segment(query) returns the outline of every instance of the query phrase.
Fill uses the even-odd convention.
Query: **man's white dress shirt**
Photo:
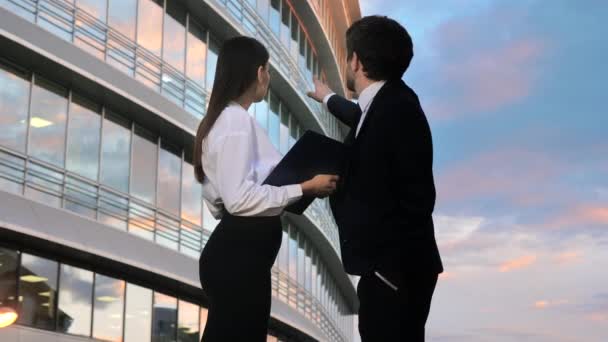
[[[378,92],[382,88],[386,81],[378,81],[371,84],[363,90],[359,96],[358,103],[361,109],[362,114],[355,132],[355,138],[358,135],[366,116],[370,106]],[[329,100],[335,93],[330,93],[323,100],[323,104],[327,110],[327,103]]]
[[[279,152],[275,149],[266,133],[242,106],[233,101],[222,112],[202,144],[202,162],[205,178],[203,185],[203,197],[214,217],[220,219],[224,211],[236,216],[275,216],[281,214],[284,208],[301,198],[302,194],[301,184],[296,184],[279,187],[261,184],[282,158]]]

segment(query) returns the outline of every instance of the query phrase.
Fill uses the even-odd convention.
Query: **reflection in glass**
[[[268,94],[262,101],[255,104],[256,108],[255,109],[256,119],[257,121],[264,130],[267,131],[268,127]]]
[[[58,263],[35,256],[23,253],[19,275],[19,318],[18,323],[40,329],[55,330],[56,312],[56,301],[57,281]]]
[[[208,48],[207,65],[207,78],[206,82],[207,90],[210,91],[212,89],[215,76],[216,69],[218,56],[219,52],[219,45],[214,39],[210,39]]]
[[[93,338],[114,342],[118,342],[122,341],[123,316],[124,296],[125,282],[120,280],[97,274],[95,276],[94,304],[93,333]]]
[[[159,173],[158,206],[176,215],[179,215],[180,189],[181,161],[181,153],[178,148],[163,142],[161,146],[159,157]]]
[[[297,267],[298,249],[297,234],[294,226],[289,224],[289,239],[290,237],[289,244],[289,275],[291,279],[297,280]]]
[[[294,61],[297,60],[298,54],[298,44],[299,30],[299,26],[298,21],[296,15],[292,11],[291,18],[291,52],[292,56],[294,59]]]
[[[175,298],[159,293],[154,292],[154,299],[152,327],[152,342],[172,342],[176,340],[177,322],[177,301]]]
[[[93,18],[86,21],[82,20],[76,20],[75,25],[77,28],[74,41],[75,44],[98,58],[103,59],[106,39],[107,39],[105,30],[101,29],[99,25],[93,24],[94,20],[97,20],[106,23],[107,7],[107,0],[76,0],[76,6],[85,12],[89,16]]]
[[[151,341],[151,324],[152,290],[131,284],[127,284],[126,289],[126,305],[124,342],[130,342]]]
[[[109,26],[118,31],[133,41],[135,38],[135,29],[137,9],[137,0],[109,0],[109,6],[108,11],[109,19],[108,17]]]
[[[196,24],[193,20],[189,20],[189,31],[187,37],[187,64],[186,68],[187,76],[202,87],[205,87],[206,55],[207,53],[206,44],[206,32],[200,25]]]
[[[289,151],[289,112],[284,104],[281,107],[281,113],[280,138],[280,153],[285,154]]]
[[[176,0],[171,1],[167,1],[167,6],[164,27],[164,37],[167,37],[163,41],[163,59],[168,62],[179,71],[183,73],[184,69],[185,49],[185,42],[186,12],[184,8],[180,6]]]
[[[97,180],[98,172],[98,163],[100,143],[100,131],[101,119],[99,106],[73,94],[69,117],[68,128],[67,158],[66,165],[67,169],[93,180]]]
[[[149,132],[142,128],[136,125],[133,137],[132,174],[130,191],[135,196],[151,204],[155,204],[156,194],[157,156],[157,138]]]
[[[30,131],[29,154],[35,157],[60,167],[63,167],[64,163],[65,125],[67,113],[67,91],[64,89],[40,78],[36,77],[36,81],[33,89],[30,122]]]
[[[0,128],[0,145],[13,149],[20,152],[25,152],[26,132],[26,125],[28,112],[29,92],[30,85],[28,76],[25,72],[21,72],[4,64],[0,64]]]
[[[278,38],[280,34],[281,16],[281,0],[271,0],[270,12],[269,25],[271,29],[276,35]]]
[[[304,237],[302,234],[298,234],[298,238],[297,266],[298,272],[297,276],[297,280],[299,284],[305,284],[305,256]]]
[[[289,148],[291,148],[295,143],[298,139],[298,125],[293,115],[291,117],[290,133],[289,140]]]
[[[84,270],[68,265],[62,264],[60,268],[60,277],[58,317],[57,331],[64,333],[86,336],[90,336],[91,328],[92,299],[93,289],[93,273],[89,271]]]
[[[182,218],[187,220],[201,227],[202,197],[202,186],[195,178],[192,164],[184,162],[182,170],[182,197],[181,214]]]
[[[305,283],[304,283],[306,291],[311,291],[311,286],[312,286],[311,282],[312,278],[311,272],[312,270],[311,255],[311,244],[307,241],[306,240],[306,244],[305,265]]]
[[[163,17],[163,0],[139,0],[137,34],[137,43],[150,51],[156,55],[161,57]]]
[[[280,33],[280,37],[281,41],[287,49],[289,49],[290,39],[290,13],[291,15],[289,4],[288,6],[287,0],[282,0],[281,24]]]
[[[106,113],[103,124],[102,140],[101,183],[105,184],[123,192],[128,192],[129,180],[130,150],[131,138],[131,133],[130,124],[123,119],[106,111]]]
[[[178,320],[178,329],[177,342],[199,342],[199,306],[181,300],[179,301]]]
[[[269,8],[269,0],[257,0],[257,11],[261,18],[262,18],[264,22],[268,22]]]
[[[279,145],[280,135],[280,120],[279,116],[280,110],[280,103],[278,98],[275,93],[270,93],[270,109],[268,121],[268,134],[273,145],[278,149],[280,144]]]
[[[17,274],[19,253],[16,251],[4,248],[0,248],[0,306],[8,306],[16,308],[17,282]]]

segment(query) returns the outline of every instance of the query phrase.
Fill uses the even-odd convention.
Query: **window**
[[[177,301],[175,298],[156,292],[154,294],[153,316],[152,323],[152,342],[170,342],[175,341],[176,337],[177,319]]]
[[[285,155],[289,149],[289,119],[290,115],[288,110],[284,102],[281,106],[281,114],[280,137],[280,152]]]
[[[16,309],[17,297],[17,274],[19,258],[19,252],[4,248],[0,248],[0,306],[10,306]]]
[[[202,197],[202,186],[195,178],[192,164],[185,162],[182,168],[182,199],[181,214],[182,218],[201,227]]]
[[[155,204],[156,196],[157,157],[157,140],[156,136],[136,124],[133,137],[133,145],[132,162],[131,193],[136,197],[151,204]]]
[[[103,59],[104,55],[106,36],[106,32],[98,26],[82,20],[76,20],[74,25],[78,28],[75,32],[75,36],[74,43],[81,48],[98,58]],[[97,20],[106,23],[107,5],[107,0],[76,0],[76,6]],[[54,31],[59,31],[61,36],[66,34],[55,29]],[[56,22],[58,20],[52,20]]]
[[[306,36],[302,27],[300,27],[299,46],[299,54],[298,65],[303,72],[306,68],[306,49],[307,43]]]
[[[292,11],[291,18],[291,40],[292,38],[291,47],[291,53],[294,60],[297,60],[298,52],[298,44],[299,30],[299,26],[298,21],[296,15]]]
[[[266,131],[268,130],[268,93],[263,100],[261,102],[255,103],[255,111],[256,119],[260,126]]]
[[[295,143],[298,139],[298,126],[297,121],[296,121],[294,116],[292,114],[291,116],[290,136],[289,139],[289,148],[291,148]]]
[[[270,94],[270,109],[268,121],[268,134],[273,145],[279,150],[280,143],[280,120],[279,116],[280,112],[280,103],[279,99],[276,94],[271,92]]]
[[[7,147],[20,152],[25,152],[26,136],[30,86],[28,73],[22,72],[0,63],[0,121],[2,128],[0,131],[0,145]]]
[[[163,17],[163,0],[139,0],[137,31],[137,43],[150,51],[156,55],[161,57]]]
[[[280,36],[281,16],[281,0],[271,0],[270,13],[269,25],[271,29],[275,34],[278,38]]]
[[[207,63],[207,78],[206,82],[207,90],[210,91],[212,90],[216,69],[219,51],[219,44],[214,40],[210,38],[209,45]]]
[[[89,338],[91,330],[92,299],[93,291],[93,273],[89,271],[84,270],[68,265],[63,264],[60,268],[60,281],[58,307],[57,315],[58,319],[57,329],[59,332],[85,336]]]
[[[131,131],[130,124],[119,116],[106,111],[103,124],[102,141],[101,182],[107,185],[123,192],[128,192],[129,184],[130,152],[131,144]]]
[[[40,329],[51,330],[55,330],[55,320],[56,314],[55,309],[58,274],[58,263],[35,256],[23,253],[22,256],[19,277],[19,297],[20,295],[19,310],[20,313],[18,323]]]
[[[168,0],[166,3],[166,12],[164,26],[163,53],[163,59],[179,71],[184,73],[185,51],[185,39],[186,13],[185,9],[178,4],[176,0]]]
[[[30,122],[30,137],[29,154],[44,161],[60,167],[64,166],[65,131],[67,112],[67,91],[56,85],[37,77],[33,89]]]
[[[124,340],[126,342],[131,342],[150,341],[151,339],[152,309],[152,290],[148,289],[132,284],[126,284],[126,291],[125,325]]]
[[[132,40],[135,40],[136,21],[137,9],[137,0],[109,0],[109,5],[108,12],[109,16],[108,21],[111,28],[118,31]]]
[[[206,40],[207,32],[199,25],[191,19],[189,21],[189,31],[187,37],[187,62],[186,71],[188,77],[199,85],[204,88],[205,84],[206,58],[207,51]]]
[[[98,274],[95,277],[94,301],[93,338],[114,342],[118,342],[122,341],[123,329],[123,318],[124,300],[125,282],[117,279]]]
[[[289,225],[289,235],[290,240],[289,241],[289,275],[291,279],[296,280],[298,279],[297,274],[297,266],[298,250],[297,233],[293,225]]]
[[[199,318],[199,313],[200,309],[199,306],[180,300],[178,310],[178,319],[177,342],[196,342],[200,341],[199,332],[200,327]]]
[[[268,22],[269,17],[269,0],[257,0],[257,11],[260,16],[263,20],[264,22]]]
[[[162,142],[159,157],[159,173],[158,206],[169,211],[171,214],[179,215],[180,196],[181,156],[181,151],[176,147],[168,143]]]
[[[289,49],[290,39],[290,13],[291,15],[289,4],[288,6],[287,0],[282,0],[281,13],[281,20],[280,37],[281,41],[286,48]]]
[[[99,106],[79,96],[73,94],[70,109],[68,127],[68,135],[67,154],[66,169],[79,174],[93,180],[97,180],[99,167],[98,163],[99,159],[101,114],[99,114],[101,110]]]

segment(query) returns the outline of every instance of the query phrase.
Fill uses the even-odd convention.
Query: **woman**
[[[271,299],[270,271],[280,247],[282,234],[280,215],[284,208],[304,196],[325,197],[335,190],[338,176],[319,175],[304,183],[277,187],[261,184],[281,158],[262,129],[246,111],[252,103],[261,101],[267,92],[270,79],[268,62],[269,56],[264,46],[254,39],[246,37],[236,37],[225,42],[219,54],[215,78],[207,112],[198,129],[195,145],[194,164],[196,179],[203,184],[204,199],[215,217],[221,219],[202,252],[199,262],[199,270],[201,283],[209,298],[208,318],[202,341],[206,342],[223,341],[266,341]]]

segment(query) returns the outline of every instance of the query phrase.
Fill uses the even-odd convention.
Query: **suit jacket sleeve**
[[[359,105],[339,95],[332,95],[327,102],[327,106],[331,114],[338,118],[342,122],[351,128],[354,128],[357,124],[362,113],[361,112]]]

